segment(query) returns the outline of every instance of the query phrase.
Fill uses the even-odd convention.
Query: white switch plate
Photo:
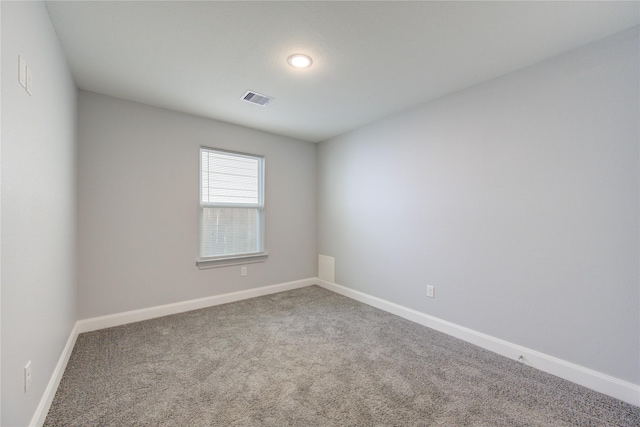
[[[32,81],[33,69],[27,65],[26,70],[26,90],[29,95],[32,95]]]
[[[428,285],[427,288],[427,297],[434,298],[435,298],[435,290],[434,286]]]
[[[28,361],[24,368],[24,392],[26,393],[31,383],[31,361]]]
[[[27,87],[27,65],[23,58],[19,55],[18,58],[18,79],[20,84],[25,88]]]
[[[241,276],[247,276],[247,267],[241,267]]]

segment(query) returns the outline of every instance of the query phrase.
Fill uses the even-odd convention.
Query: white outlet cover
[[[427,288],[427,297],[434,298],[435,296],[435,290],[434,286],[428,285]]]
[[[24,392],[26,393],[30,385],[31,381],[31,361],[28,361],[24,368]]]
[[[18,80],[21,85],[25,88],[27,87],[27,67],[26,63],[23,58],[19,55],[18,58]]]

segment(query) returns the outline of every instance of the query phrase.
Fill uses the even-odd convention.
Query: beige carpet
[[[314,286],[80,335],[44,425],[50,426],[492,426],[640,426],[640,408],[589,390],[318,287]]]

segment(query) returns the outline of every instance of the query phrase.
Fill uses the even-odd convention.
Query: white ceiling
[[[47,6],[79,88],[160,107],[246,126],[313,142],[322,141],[385,116],[527,66],[588,43],[640,24],[640,1],[619,2],[299,2],[125,1],[121,2],[48,2]],[[312,56],[314,63],[310,69],[296,70],[287,65],[287,56],[300,52]],[[266,108],[250,104],[240,99],[248,89],[276,98]]]

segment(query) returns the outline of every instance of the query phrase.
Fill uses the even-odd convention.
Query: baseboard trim
[[[78,330],[78,322],[73,327],[60,357],[43,395],[29,424],[30,427],[39,427],[43,425],[63,375],[72,352],[79,333]]]
[[[218,295],[158,306],[141,309],[86,319],[78,321],[78,325],[79,333],[87,332],[155,318],[213,306],[271,294],[306,287],[315,284],[316,280],[314,277],[300,280],[262,287]]]
[[[324,288],[422,325],[447,334],[514,360],[518,360],[522,356],[525,363],[535,368],[599,392],[621,400],[636,406],[640,406],[640,386],[546,354],[485,334],[391,302],[333,283],[318,279],[315,283]]]
[[[97,330],[213,306],[310,286],[317,285],[329,290],[455,337],[496,353],[515,360],[522,356],[527,364],[543,371],[640,407],[640,386],[610,376],[482,333],[352,289],[316,278],[308,278],[301,280],[164,305],[77,321],[71,332],[54,371],[29,425],[35,427],[39,427],[43,425],[79,334]]]

